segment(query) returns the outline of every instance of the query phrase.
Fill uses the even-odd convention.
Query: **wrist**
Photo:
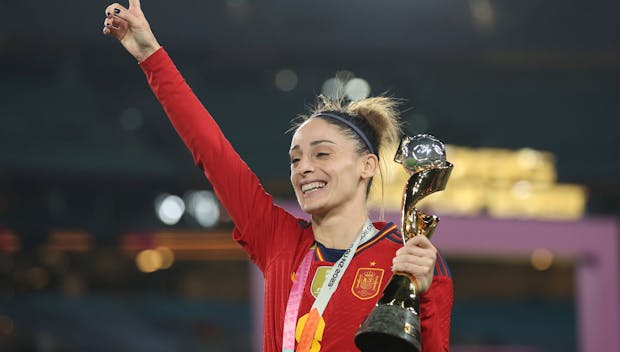
[[[141,52],[134,56],[136,60],[140,63],[147,59],[149,57],[154,53],[161,48],[161,44],[160,46],[158,42],[154,44],[149,46],[140,51]]]

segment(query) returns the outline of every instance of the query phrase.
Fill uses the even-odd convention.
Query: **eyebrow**
[[[310,142],[310,146],[315,146],[319,144],[325,143],[336,144],[336,143],[330,140],[324,139],[320,139],[322,140],[317,140]],[[292,147],[289,152],[291,152],[299,149],[301,147],[298,145],[296,145]]]

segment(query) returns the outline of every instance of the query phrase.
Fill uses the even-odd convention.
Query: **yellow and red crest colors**
[[[362,300],[368,300],[378,295],[384,274],[384,270],[379,268],[358,268],[355,279],[351,288],[353,295]]]

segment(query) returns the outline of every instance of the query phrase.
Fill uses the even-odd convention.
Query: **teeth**
[[[308,184],[302,185],[301,189],[304,193],[311,190],[322,188],[324,187],[326,183],[324,182],[313,182]]]

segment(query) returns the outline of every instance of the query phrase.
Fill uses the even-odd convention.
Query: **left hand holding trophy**
[[[362,352],[386,351],[395,352],[403,351],[418,352],[422,350],[419,309],[419,290],[415,277],[406,273],[395,273],[383,292],[383,296],[364,321],[355,335],[355,343]],[[415,204],[427,195],[444,190],[453,166],[447,161],[443,143],[431,135],[423,134],[403,138],[394,160],[403,165],[410,175],[403,194],[401,219],[402,227],[403,243],[420,234],[430,239],[440,219],[434,215],[428,215],[415,208]]]

